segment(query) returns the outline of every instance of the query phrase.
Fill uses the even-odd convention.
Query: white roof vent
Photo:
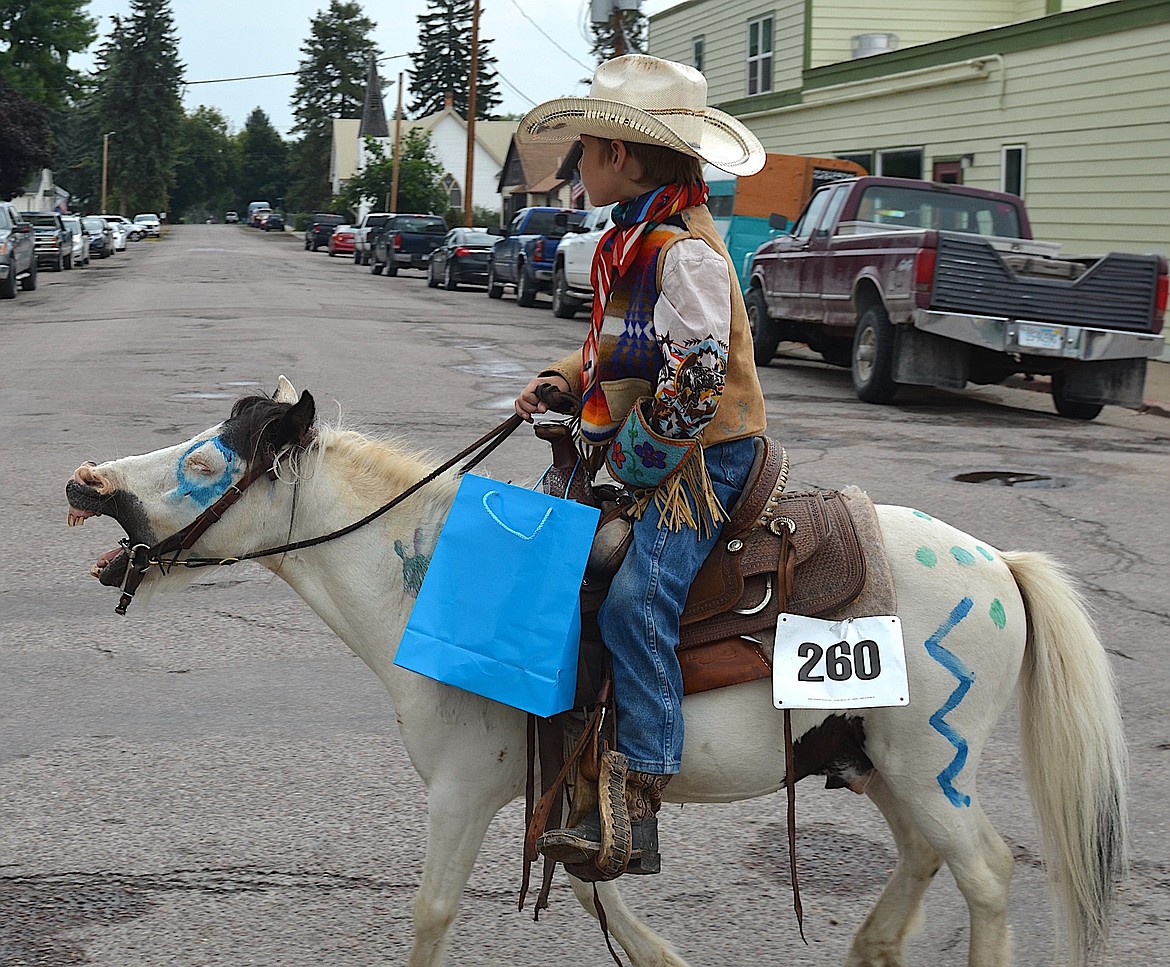
[[[857,59],[883,53],[897,49],[898,43],[898,36],[893,33],[875,32],[855,35],[851,38],[852,46],[852,58]]]

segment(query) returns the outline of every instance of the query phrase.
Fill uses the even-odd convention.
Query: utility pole
[[[392,183],[389,211],[397,214],[400,164],[400,158],[403,79],[404,75],[401,71],[398,76],[398,83],[397,106],[395,117],[395,130],[393,154]]]
[[[465,174],[463,190],[463,225],[470,228],[473,224],[473,191],[475,138],[478,61],[478,28],[480,9],[480,0],[474,0],[472,25],[469,94],[466,123],[467,127],[467,136]]]
[[[102,167],[101,182],[101,203],[100,212],[106,213],[107,191],[108,157],[108,146],[109,138],[116,132],[108,132],[103,135]]]
[[[626,53],[624,33],[624,12],[620,7],[615,4],[612,12],[614,55],[615,57],[622,56]]]

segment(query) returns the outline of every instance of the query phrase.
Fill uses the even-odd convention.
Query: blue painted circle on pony
[[[180,458],[176,467],[177,492],[179,496],[188,496],[202,507],[206,507],[223,495],[232,483],[237,465],[237,456],[234,450],[229,447],[218,436],[206,441],[199,441],[187,449]],[[214,445],[225,458],[226,466],[220,477],[213,481],[207,481],[189,474],[185,470],[187,458],[194,452],[209,443]]]

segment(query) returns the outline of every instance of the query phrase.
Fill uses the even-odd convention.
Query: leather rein
[[[207,530],[225,514],[254,482],[264,476],[274,476],[280,453],[271,467],[252,467],[217,500],[203,511],[188,525],[153,545],[137,544],[132,547],[124,540],[128,556],[127,568],[121,587],[121,596],[115,612],[120,615],[125,614],[147,570],[157,566],[164,575],[175,567],[231,566],[237,563],[312,547],[347,535],[380,517],[467,457],[472,456],[460,470],[460,474],[469,471],[487,456],[523,422],[520,416],[513,415],[374,511],[362,518],[327,534],[227,558],[189,558],[178,560],[179,555],[191,548]]]

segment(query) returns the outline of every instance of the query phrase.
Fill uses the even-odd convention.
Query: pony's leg
[[[428,838],[422,879],[413,909],[414,937],[408,967],[439,967],[443,964],[450,928],[455,918],[460,900],[489,826],[497,811],[510,799],[509,795],[482,795],[457,782],[431,781],[428,793]]]
[[[609,931],[628,955],[634,967],[687,967],[686,962],[675,952],[667,941],[640,921],[624,903],[616,882],[587,883],[570,876],[569,881],[579,902],[596,919],[598,914],[594,900],[594,887],[597,887],[597,900],[603,909]]]
[[[880,773],[876,773],[867,791],[868,796],[877,806],[890,827],[898,849],[898,862],[880,897],[854,938],[845,967],[903,967],[904,944],[907,937],[917,926],[923,896],[942,864],[942,858],[913,823],[906,808],[893,793]]]
[[[966,901],[969,913],[970,944],[968,967],[1010,967],[1012,961],[1010,932],[1007,923],[1008,892],[1014,861],[1010,850],[996,832],[974,796],[967,806],[956,807],[940,793],[936,783],[932,789],[929,780],[925,783],[909,782],[895,793],[898,806],[904,811],[904,822],[914,825],[930,846],[947,864]]]

